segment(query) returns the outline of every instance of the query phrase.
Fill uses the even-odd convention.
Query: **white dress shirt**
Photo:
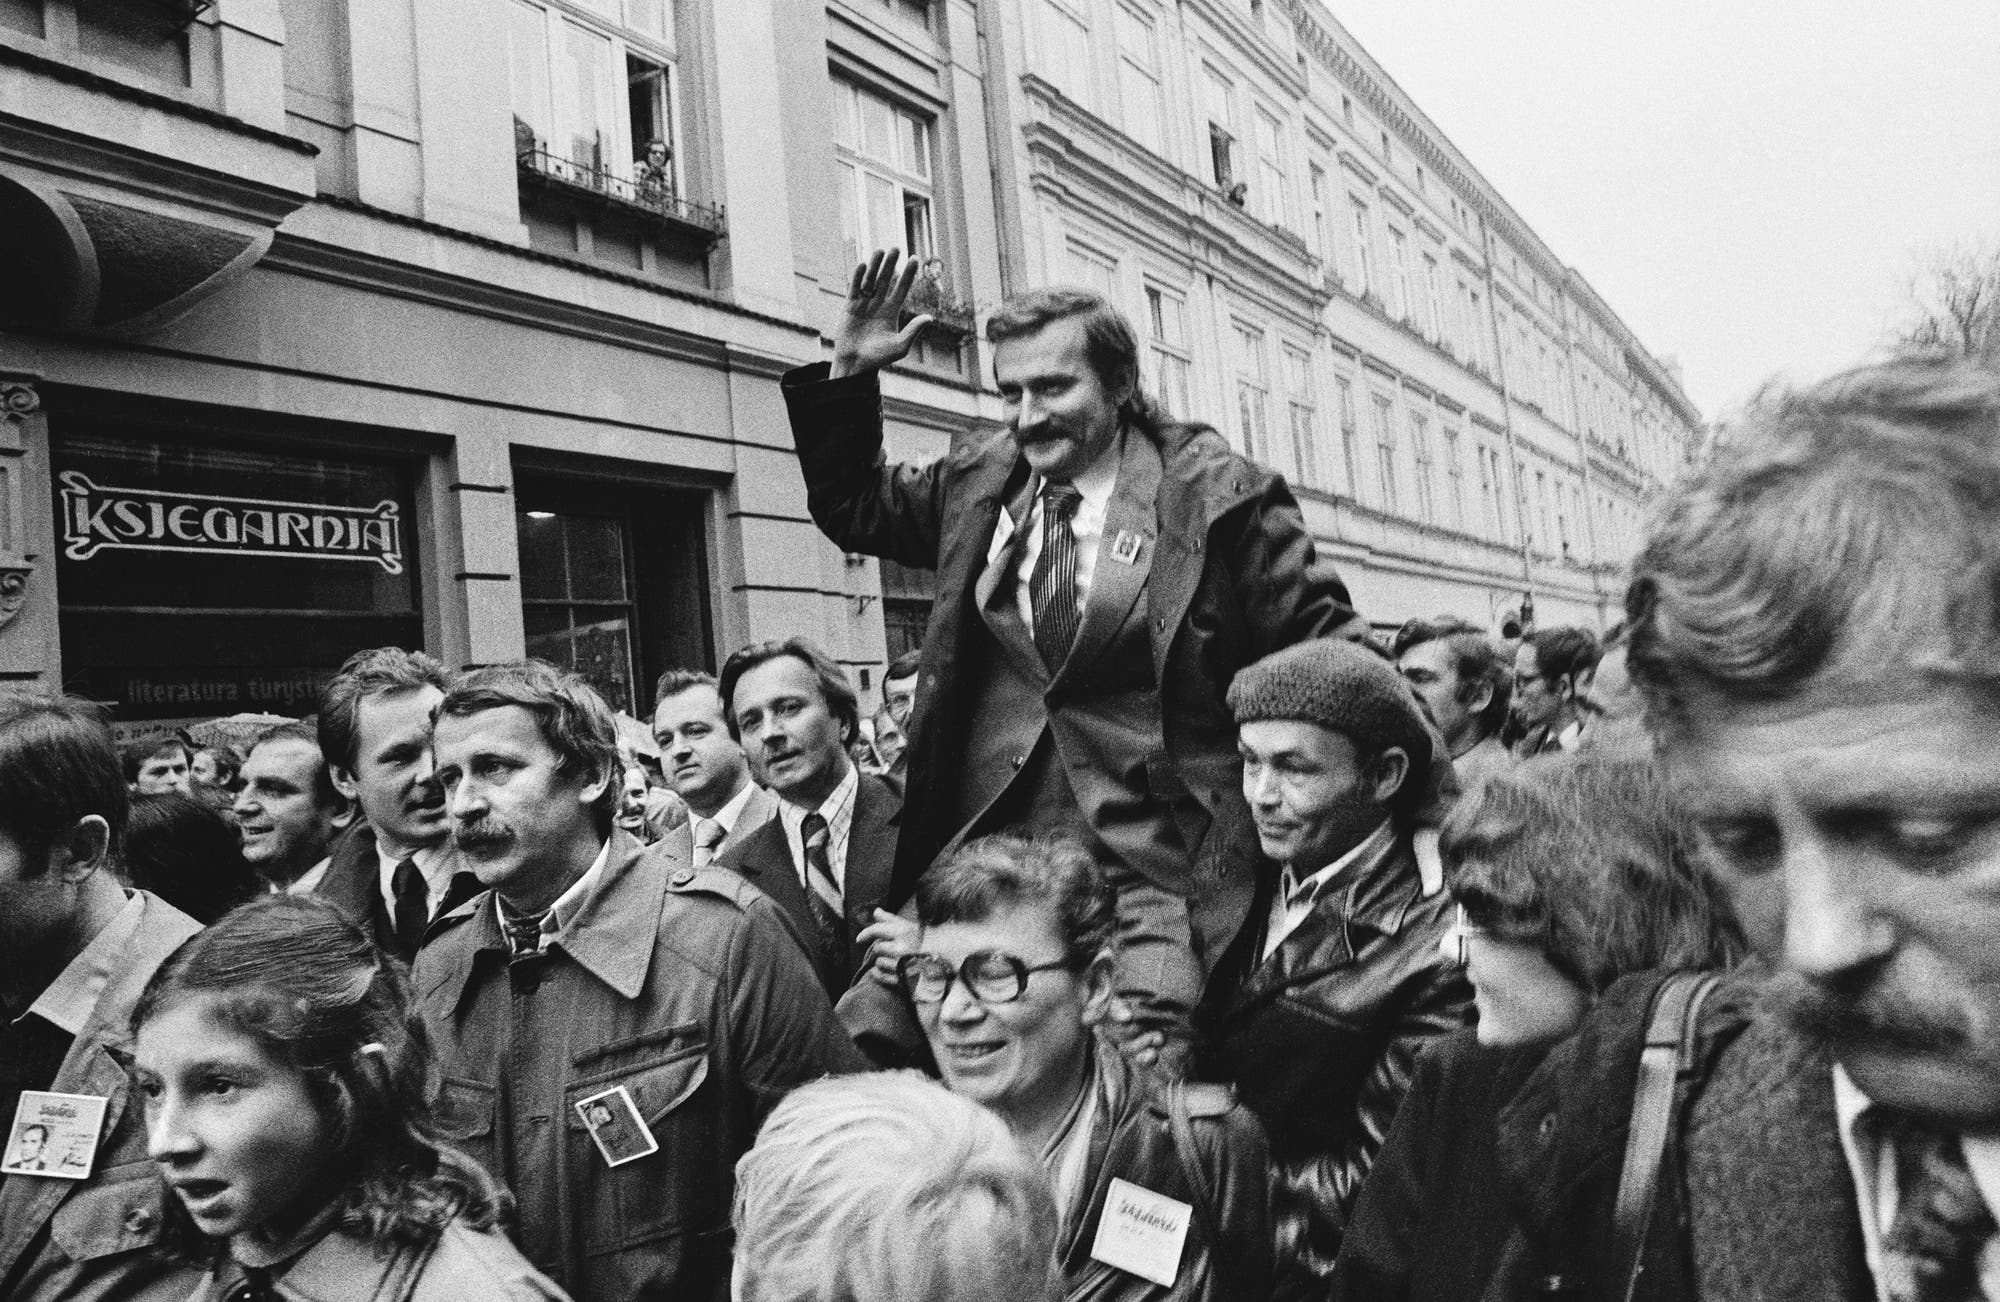
[[[1069,521],[1076,544],[1077,607],[1080,611],[1087,603],[1110,500],[1115,489],[1124,431],[1095,463],[1070,481],[1081,497]],[[1002,506],[986,560],[989,567],[1000,559],[1017,529],[1027,530],[1015,567],[1017,609],[1032,635],[1034,624],[1030,581],[1042,549],[1043,490],[1046,482],[1037,476],[1025,520],[1017,526],[1006,507]]]
[[[290,884],[282,888],[284,893],[304,895],[313,893],[331,865],[331,855],[328,855],[309,868]],[[393,898],[390,903],[393,918]],[[274,893],[279,889],[274,887]]]
[[[1391,822],[1386,819],[1363,841],[1341,857],[1300,879],[1295,879],[1289,864],[1283,869],[1279,888],[1271,901],[1261,958],[1268,959],[1291,933],[1306,920],[1318,900],[1338,876],[1357,864],[1372,863],[1393,848],[1395,838]]]
[[[701,833],[706,826],[715,825],[721,829],[721,835],[716,839],[717,843],[731,835],[746,806],[755,790],[755,784],[746,781],[738,792],[711,817],[694,814],[692,821],[692,831],[695,845],[700,845],[702,840]]]
[[[1880,1137],[1860,1121],[1871,1102],[1838,1063],[1832,1068],[1835,1109],[1841,1143],[1846,1157],[1861,1216],[1864,1251],[1879,1302],[1891,1302],[1881,1267],[1882,1243],[1895,1218],[1899,1199],[1896,1162]],[[2000,1137],[1960,1135],[1961,1148],[1969,1170],[1989,1209],[2000,1209]],[[1980,1285],[1985,1297],[2000,1298],[2000,1240],[1988,1242],[1980,1258]]]
[[[435,846],[418,850],[411,857],[425,881],[427,889],[427,914],[434,916],[448,889],[455,866],[455,857],[445,852],[450,843],[448,838]],[[377,841],[380,892],[389,918],[395,918],[396,900],[393,882],[394,873],[401,860],[393,856]]]
[[[828,859],[834,880],[845,898],[845,869],[859,779],[858,771],[850,761],[841,782],[817,811],[799,806],[781,796],[778,800],[778,815],[784,829],[793,864],[802,885],[811,891],[811,884],[808,880],[802,830],[803,821],[810,813],[818,812],[828,826]]]

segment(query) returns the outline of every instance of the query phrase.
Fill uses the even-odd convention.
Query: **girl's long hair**
[[[224,1025],[257,1041],[273,1059],[303,1072],[330,1138],[329,1166],[338,1228],[366,1241],[386,1246],[428,1244],[454,1216],[476,1229],[490,1228],[507,1210],[507,1195],[478,1165],[442,1143],[430,1109],[435,1070],[428,1038],[413,1005],[408,975],[334,906],[313,896],[267,895],[243,905],[184,943],[154,975],[131,1015],[131,1033],[187,997],[207,999],[206,1012]],[[168,1199],[168,1244],[193,1257],[211,1254],[215,1246],[197,1231],[176,1200]]]

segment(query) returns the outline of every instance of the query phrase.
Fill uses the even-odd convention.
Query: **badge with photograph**
[[[0,1173],[71,1179],[86,1179],[91,1173],[108,1099],[98,1096],[23,1090],[0,1162]]]
[[[659,1144],[642,1120],[627,1089],[621,1085],[581,1100],[574,1105],[608,1167],[615,1167],[658,1152]]]

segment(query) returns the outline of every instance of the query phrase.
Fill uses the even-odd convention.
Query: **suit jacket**
[[[1863,1253],[1858,1205],[1837,1133],[1829,1057],[1800,1039],[1762,1005],[1754,974],[1739,972],[1710,997],[1699,1022],[1694,1070],[1680,1084],[1637,1294],[1644,1302],[1687,1302],[1755,1298],[1767,1302],[1872,1302],[1876,1292]],[[1621,979],[1606,992],[1576,1035],[1555,1047],[1500,1115],[1499,1171],[1521,1233],[1516,1251],[1496,1275],[1487,1298],[1546,1296],[1543,1281],[1555,1275],[1582,1297],[1622,1296],[1613,1261],[1612,1211],[1622,1166],[1647,1011],[1664,974],[1647,973]]]
[[[1257,841],[1241,791],[1241,766],[1225,692],[1235,672],[1270,652],[1309,637],[1366,633],[1337,575],[1316,560],[1313,541],[1283,480],[1239,456],[1206,426],[1168,425],[1150,433],[1161,465],[1152,510],[1119,527],[1109,522],[1098,574],[1129,568],[1143,591],[1130,613],[1141,622],[1161,716],[1139,736],[1122,736],[1090,716],[1099,692],[1094,663],[1074,653],[1043,691],[1052,727],[1069,729],[1065,747],[1128,771],[1139,768],[1161,801],[1200,811],[1182,832],[1191,860],[1181,881],[1159,883],[1189,896],[1215,916],[1198,922],[1204,935],[1229,935],[1247,914]],[[910,787],[890,890],[892,908],[907,898],[921,873],[965,828],[961,807],[984,617],[977,590],[1000,511],[1029,481],[1028,467],[1006,431],[964,442],[927,467],[891,466],[883,457],[881,399],[873,371],[829,381],[821,365],[792,371],[783,383],[813,519],[838,546],[937,571],[937,594],[924,640],[917,709],[908,726]],[[1133,533],[1137,552],[1127,564],[1109,556],[1118,527]]]
[[[312,893],[330,900],[366,931],[385,954],[399,954],[394,924],[381,894],[379,858],[375,833],[365,821],[359,819],[338,838],[331,851],[329,866]],[[459,906],[477,892],[455,884],[459,873],[470,871],[457,866],[460,862],[454,847],[447,843],[442,853],[452,856],[454,889],[448,891],[426,930],[425,942],[463,919]]]
[[[54,1092],[96,1095],[108,1100],[91,1176],[83,1180],[0,1175],[0,1296],[16,1302],[182,1301],[192,1292],[200,1272],[152,1253],[160,1238],[166,1192],[148,1152],[143,1112],[127,1072],[110,1050],[125,1045],[131,1011],[154,972],[183,941],[200,930],[199,924],[155,896],[139,891],[144,910],[123,966],[112,974],[82,1031],[75,1037],[50,1088]]]
[[[719,859],[776,819],[778,807],[778,798],[764,788],[753,783],[748,797],[734,825],[715,850],[715,858]]]
[[[759,791],[772,811],[762,824],[717,856],[714,866],[735,872],[776,903],[811,960],[830,998],[838,999],[859,974],[865,956],[856,942],[860,930],[871,922],[874,908],[882,906],[887,894],[902,804],[892,785],[866,773],[859,775],[845,869],[844,911],[849,954],[847,963],[836,965],[820,952],[817,927],[789,846],[782,820],[776,815],[777,797]]]

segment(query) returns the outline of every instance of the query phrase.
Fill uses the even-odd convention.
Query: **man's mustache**
[[[1874,974],[1851,980],[1820,981],[1785,972],[1773,978],[1765,995],[1789,1024],[1806,1037],[1829,1047],[1860,1043],[1875,1047],[1929,1053],[1950,1053],[1964,1048],[1974,1039],[1975,1028],[1969,1015],[1961,1009],[1927,1004],[1884,989],[1882,980]]]
[[[477,823],[459,826],[453,830],[453,839],[462,846],[500,845],[512,840],[514,835],[511,829],[490,820],[483,819]]]

